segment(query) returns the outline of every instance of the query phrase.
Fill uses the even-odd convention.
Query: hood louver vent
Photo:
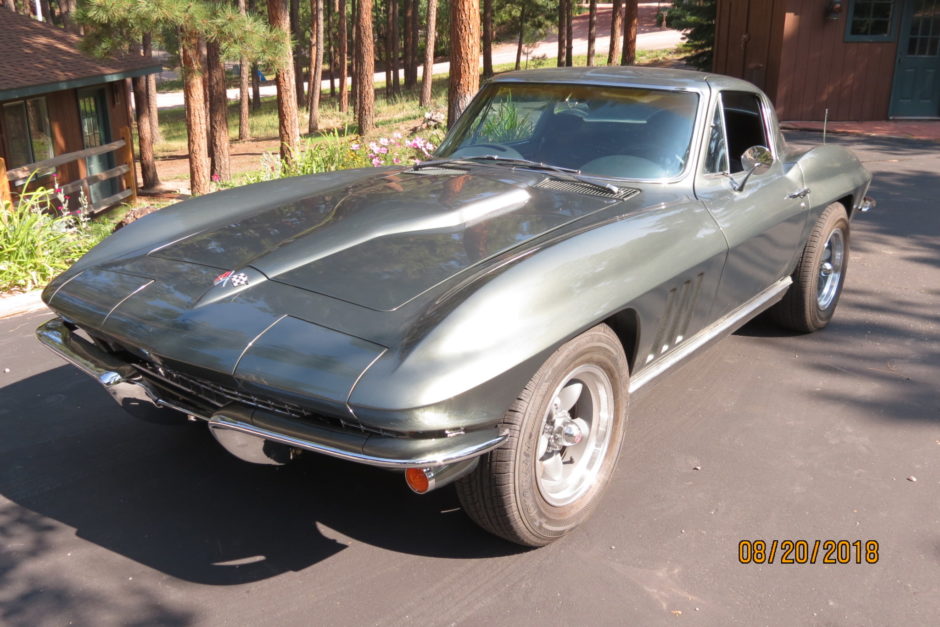
[[[434,167],[432,166],[423,168],[407,170],[405,172],[410,174],[433,175],[443,175],[462,174],[466,174],[466,170],[452,168],[440,167]]]
[[[547,178],[535,185],[535,187],[557,191],[583,194],[593,196],[623,200],[639,194],[640,189],[620,187],[617,192],[610,190],[605,190],[587,183],[583,183],[575,181],[559,180],[551,178]]]

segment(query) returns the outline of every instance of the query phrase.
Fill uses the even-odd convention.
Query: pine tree
[[[711,70],[713,63],[713,50],[715,35],[715,24],[717,0],[676,0],[673,7],[669,9],[666,18],[667,27],[686,31],[683,49],[690,53],[684,60],[702,70]]]

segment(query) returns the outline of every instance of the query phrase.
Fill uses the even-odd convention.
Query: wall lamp
[[[825,19],[830,20],[838,20],[843,12],[843,2],[840,0],[828,0],[825,9]]]

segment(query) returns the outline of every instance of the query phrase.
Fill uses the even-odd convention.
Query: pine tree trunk
[[[416,62],[414,53],[415,43],[415,27],[417,22],[415,14],[416,8],[413,0],[404,0],[404,59],[405,89],[413,89],[416,85]]]
[[[149,94],[146,76],[140,76],[132,79],[135,103],[135,113],[138,130],[138,142],[141,167],[142,187],[148,189],[157,188],[160,184],[158,172],[155,164],[152,131],[150,121]]]
[[[375,69],[372,18],[373,0],[359,0],[358,5],[356,35],[356,64],[357,90],[356,111],[360,134],[364,135],[374,130],[374,73]]]
[[[557,42],[558,47],[557,58],[557,67],[563,67],[567,65],[566,60],[567,46],[566,42],[567,30],[566,12],[567,0],[559,0],[558,7],[558,18],[557,25],[558,29]]]
[[[392,68],[393,92],[398,95],[401,89],[399,72],[400,70],[400,55],[399,48],[400,44],[399,21],[399,0],[389,0],[391,4],[391,27],[392,49]]]
[[[148,74],[147,80],[149,115],[151,127],[151,135],[153,143],[156,144],[162,140],[162,136],[159,124],[159,114],[157,96],[156,74]],[[143,53],[146,58],[152,59],[152,35],[148,33],[143,35]]]
[[[597,6],[597,0],[590,0],[589,5],[588,36],[587,58],[586,65],[589,67],[594,65],[595,48],[596,40],[596,28]]]
[[[80,26],[75,19],[75,14],[77,10],[77,0],[60,0],[59,5],[66,30],[74,34],[80,34]],[[8,8],[13,8],[9,4]]]
[[[329,51],[329,66],[330,98],[336,98],[336,87],[335,83],[336,65],[335,27],[334,23],[338,0],[329,0],[326,6],[330,7],[327,18],[327,47]]]
[[[469,103],[479,88],[480,27],[479,0],[451,0],[450,23],[450,44],[451,48],[449,92],[448,97],[448,126],[453,125]]]
[[[565,0],[566,10],[565,22],[566,34],[566,66],[571,67],[573,64],[573,13],[572,0]]]
[[[624,0],[625,8],[625,15],[623,27],[624,38],[623,41],[623,48],[621,60],[621,65],[631,65],[635,63],[636,57],[636,43],[638,24],[638,0]]]
[[[323,0],[311,0],[312,27],[311,32],[311,66],[309,90],[310,95],[308,125],[308,132],[313,133],[319,130],[319,110],[321,91],[324,50],[324,29]]]
[[[391,60],[391,55],[392,51],[390,33],[390,19],[391,3],[386,0],[385,7],[385,18],[383,32],[382,30],[383,38],[382,51],[384,59],[385,77],[385,94],[387,102],[391,100],[392,79]]]
[[[427,28],[426,29],[426,46],[422,87],[422,94],[420,104],[424,107],[430,107],[432,99],[433,68],[434,58],[434,50],[436,42],[437,0],[428,0]]]
[[[259,110],[261,107],[260,84],[260,70],[259,65],[256,63],[252,65],[251,71],[252,93],[252,110]]]
[[[483,56],[483,74],[484,78],[492,77],[494,73],[493,68],[492,54],[493,36],[493,0],[483,0],[483,30],[482,34]]]
[[[621,54],[621,44],[620,39],[623,26],[623,21],[622,0],[613,0],[612,14],[610,36],[610,42],[607,61],[608,65],[615,65]]]
[[[210,180],[204,95],[203,72],[201,60],[199,35],[194,30],[184,29],[181,34],[181,59],[184,81],[184,91],[190,172],[191,194],[200,195],[208,192]]]
[[[285,46],[284,56],[280,59],[279,68],[276,74],[278,119],[279,123],[280,154],[282,161],[288,163],[293,161],[297,152],[299,143],[298,114],[291,52],[289,46]],[[268,13],[270,24],[281,31],[284,43],[290,42],[290,26],[289,15],[286,4],[286,0],[268,0]]]
[[[229,133],[227,117],[227,101],[224,66],[221,57],[220,42],[208,41],[207,46],[208,86],[209,98],[209,140],[210,170],[212,179],[216,181],[226,181],[231,177],[230,164],[230,150]]]
[[[516,59],[515,64],[515,70],[521,69],[521,59],[524,43],[525,13],[526,4],[522,4],[520,7],[519,22],[518,26],[519,30]]]
[[[294,76],[296,97],[298,107],[302,106],[305,100],[304,81],[304,57],[302,47],[302,28],[300,22],[299,0],[290,0],[290,21],[292,37],[292,59],[294,67]]]
[[[346,82],[347,78],[348,38],[346,0],[339,0],[338,7],[338,51],[339,89],[340,111],[344,113],[348,111],[348,95]]]
[[[250,105],[249,87],[250,81],[250,67],[247,57],[241,56],[239,62],[240,71],[239,94],[240,110],[239,119],[239,141],[245,141],[251,138],[250,127],[249,111]],[[247,14],[247,0],[238,0],[239,11],[243,16]]]
[[[358,35],[357,31],[358,7],[358,0],[351,0],[350,10],[353,21],[351,28],[351,32],[349,48],[350,52],[350,106],[354,112],[358,112],[357,97],[358,88],[357,57],[358,50],[357,45],[357,39]]]

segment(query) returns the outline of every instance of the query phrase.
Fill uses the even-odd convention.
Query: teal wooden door
[[[79,90],[78,95],[83,147],[87,149],[111,142],[108,113],[105,89],[101,87]],[[117,179],[109,179],[90,185],[90,203],[94,204],[118,192]],[[114,167],[115,161],[113,153],[91,156],[86,159],[87,171],[88,175],[97,174]]]
[[[892,91],[892,98],[890,112],[891,117],[940,118],[940,0],[908,0],[904,5],[898,48],[898,56]]]

